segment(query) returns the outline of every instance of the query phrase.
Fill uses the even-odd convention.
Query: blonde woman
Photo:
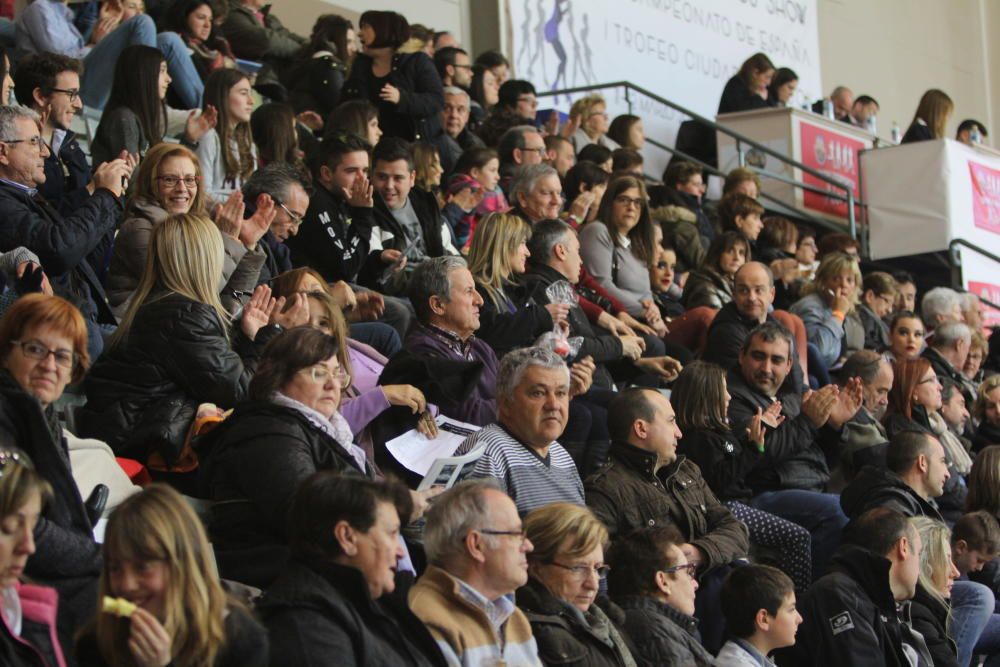
[[[100,610],[77,642],[78,663],[92,667],[246,667],[268,665],[268,640],[266,632],[240,603],[226,595],[219,582],[209,543],[199,518],[179,493],[166,485],[154,484],[123,502],[110,517],[105,534],[103,567],[99,585],[100,597],[123,598],[137,606],[129,618]]]
[[[480,310],[480,327],[476,334],[492,346],[499,356],[512,349],[531,345],[538,336],[553,329],[554,324],[565,322],[570,309],[568,304],[548,304],[543,307],[525,298],[517,282],[517,277],[525,272],[530,254],[526,244],[531,235],[531,227],[520,216],[504,213],[491,213],[480,222],[469,249],[468,265],[484,302]]]
[[[844,253],[830,253],[823,258],[813,280],[802,288],[802,297],[789,309],[792,313],[801,317],[805,325],[809,343],[817,349],[819,359],[828,371],[841,360],[864,347],[864,329],[857,314],[862,276],[856,259]],[[815,375],[811,367],[810,374]]]
[[[79,415],[80,436],[103,439],[120,455],[146,462],[151,453],[158,454],[157,462],[169,467],[182,452],[187,430],[200,403],[211,403],[223,409],[231,408],[245,396],[259,350],[279,329],[268,324],[272,314],[285,327],[308,321],[301,318],[304,307],[281,313],[282,303],[275,303],[267,286],[258,287],[243,310],[237,327],[230,333],[231,319],[221,302],[218,291],[224,256],[223,241],[216,226],[206,218],[187,214],[171,216],[153,228],[144,272],[120,325],[103,356],[86,377],[85,386],[88,402]]]
[[[954,104],[950,97],[942,91],[937,89],[930,89],[924,93],[920,100],[912,122],[902,139],[903,144],[921,141],[946,138],[946,127],[954,108]]]
[[[920,570],[916,593],[911,603],[910,611],[913,628],[923,636],[935,667],[957,667],[968,664],[978,635],[973,629],[970,639],[964,663],[960,661],[961,649],[951,637],[966,638],[970,633],[962,632],[955,626],[964,621],[964,615],[952,616],[952,591],[959,573],[952,560],[949,528],[939,521],[923,516],[910,519],[920,538]],[[962,585],[980,586],[971,582],[962,582]]]
[[[993,375],[980,384],[978,390],[972,416],[977,425],[975,437],[973,438],[974,450],[978,451],[992,445],[1000,445],[1000,375]]]
[[[571,122],[575,122],[578,128],[570,139],[577,154],[586,146],[592,144],[597,144],[605,147],[612,151],[620,147],[619,143],[607,136],[610,126],[606,102],[601,95],[594,93],[578,99],[572,106],[570,112]]]

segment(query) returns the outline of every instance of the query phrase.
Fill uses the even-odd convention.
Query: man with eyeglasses
[[[122,212],[122,197],[132,170],[131,165],[121,158],[104,164],[94,173],[95,193],[71,215],[63,216],[50,204],[38,195],[37,187],[46,181],[45,162],[50,152],[42,137],[40,118],[36,112],[22,107],[0,106],[0,252],[24,246],[36,254],[52,281],[54,291],[78,306],[87,322],[89,338],[88,349],[93,360],[103,351],[102,324],[110,330],[117,324],[100,280],[86,260],[107,234],[113,232]]]
[[[454,86],[444,86],[444,106],[441,113],[443,132],[431,141],[438,149],[444,174],[447,178],[450,174],[462,152],[467,149],[484,145],[483,141],[468,128],[471,101],[468,93],[460,87]]]
[[[471,84],[472,76],[472,66],[468,53],[463,49],[453,46],[448,46],[435,51],[433,58],[435,66],[444,86],[453,86],[467,91]]]
[[[298,170],[285,163],[271,163],[253,173],[244,185],[242,190],[246,207],[245,216],[249,217],[268,199],[274,202],[275,214],[269,230],[261,239],[259,244],[267,256],[259,277],[261,283],[268,282],[280,274],[293,268],[290,252],[284,241],[296,234],[309,205],[310,199]]]
[[[524,667],[541,667],[537,645],[527,618],[515,605],[514,592],[528,581],[527,555],[534,547],[526,537],[515,503],[491,480],[464,481],[438,496],[427,511],[424,544],[429,567],[409,592],[409,603],[413,612],[429,629],[449,664],[465,667],[493,667],[497,665]]]
[[[509,129],[501,135],[497,148],[500,165],[500,186],[511,201],[515,201],[512,196],[511,185],[518,167],[541,164],[547,155],[547,151],[543,137],[533,125],[518,125]]]

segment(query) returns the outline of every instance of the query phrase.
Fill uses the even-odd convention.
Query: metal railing
[[[961,258],[958,250],[958,246],[963,246],[987,258],[1000,265],[1000,257],[992,253],[961,238],[956,238],[949,243],[948,252],[948,260],[951,270],[951,280],[953,289],[962,292],[966,292],[963,285],[961,271]],[[982,303],[995,309],[1000,310],[1000,305],[997,304],[985,298],[980,295],[976,295]]]
[[[536,93],[538,97],[544,97],[582,93],[611,89],[624,89],[624,98],[630,114],[633,109],[632,92],[637,93],[678,112],[735,140],[740,166],[747,167],[744,146],[769,156],[781,163],[809,175],[839,191],[844,191],[844,195],[766,170],[750,167],[762,177],[782,182],[795,188],[816,193],[847,204],[848,216],[846,230],[854,240],[859,238],[855,207],[864,203],[856,200],[852,188],[811,167],[795,160],[737,132],[629,81],[617,81]],[[845,231],[844,227],[825,219],[812,216],[789,206],[775,197],[762,192],[760,197],[812,224],[837,231]],[[656,140],[647,137],[647,143],[699,165],[707,172],[724,178],[725,174],[716,167]]]

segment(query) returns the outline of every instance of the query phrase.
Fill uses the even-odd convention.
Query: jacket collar
[[[651,478],[658,478],[662,480],[666,480],[673,476],[686,458],[682,455],[678,455],[675,461],[657,471],[656,466],[657,457],[655,453],[644,450],[628,443],[617,441],[612,443],[610,455],[619,461],[625,466],[642,475]]]
[[[695,638],[698,627],[698,622],[697,618],[687,615],[666,603],[649,596],[635,596],[627,598],[619,603],[623,609],[628,609],[648,611],[664,617],[680,627],[691,636]]]
[[[569,281],[562,273],[546,264],[532,262],[529,258],[529,273],[539,277],[550,283],[561,280],[569,282]]]
[[[833,558],[833,567],[847,575],[861,587],[872,602],[885,614],[896,617],[897,605],[890,586],[889,576],[891,562],[884,557],[859,546],[849,544],[841,546]]]

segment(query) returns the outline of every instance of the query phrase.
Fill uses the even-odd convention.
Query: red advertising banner
[[[973,217],[975,226],[1000,235],[1000,171],[972,161],[968,162],[972,187],[973,209]]]
[[[967,290],[994,303],[1000,304],[1000,285],[975,281],[968,281]],[[983,316],[984,328],[989,328],[996,325],[1000,325],[1000,310],[992,308],[983,304],[982,310]]]
[[[812,124],[802,120],[799,125],[802,163],[852,188],[855,198],[859,197],[858,153],[866,147],[864,142],[823,127]],[[806,208],[831,215],[847,218],[847,203],[819,193],[805,191],[803,201]],[[808,184],[839,195],[845,195],[844,190],[839,189],[809,174],[803,174],[803,181]]]

